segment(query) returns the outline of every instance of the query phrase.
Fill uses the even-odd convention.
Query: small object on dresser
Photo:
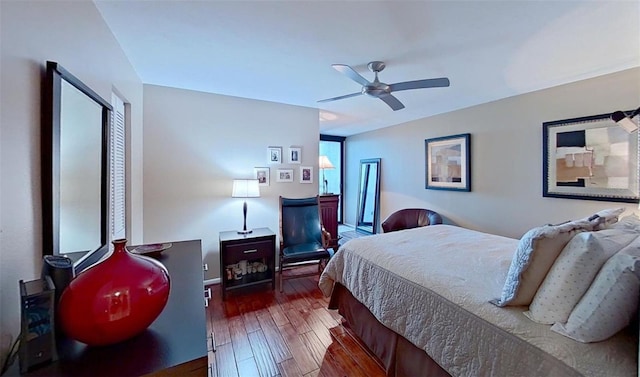
[[[55,288],[52,280],[48,275],[41,279],[29,281],[19,280],[21,304],[21,329],[19,351],[19,358],[20,372],[24,373],[49,363],[57,359],[55,336],[54,300]]]
[[[172,243],[157,243],[151,244],[141,245],[133,247],[127,248],[131,253],[136,254],[150,256],[155,256],[159,254],[163,251],[172,247]]]

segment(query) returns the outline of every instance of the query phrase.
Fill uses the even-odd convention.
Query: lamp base
[[[240,230],[236,232],[239,234],[249,234],[253,232],[252,228],[247,230]]]

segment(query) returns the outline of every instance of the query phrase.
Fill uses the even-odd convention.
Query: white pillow
[[[564,248],[552,266],[529,306],[529,311],[524,313],[527,317],[536,322],[544,324],[552,324],[556,322],[566,322],[572,310],[589,287],[603,264],[613,255],[628,245],[639,235],[625,229],[616,229],[612,228],[594,232],[585,232],[575,235]]]
[[[623,208],[613,208],[599,211],[587,219],[595,224],[594,230],[604,229],[618,222],[619,215],[623,213],[625,209]]]
[[[584,219],[556,225],[547,225],[529,230],[521,239],[514,254],[502,293],[500,298],[489,301],[497,306],[518,305],[529,305],[547,273],[560,253],[573,236],[579,232],[592,230],[593,224],[588,220]]]
[[[604,265],[585,294],[571,313],[566,323],[557,323],[552,326],[551,330],[583,343],[602,341],[614,335],[629,324],[637,312],[640,289],[640,238],[636,238],[632,243],[610,258]]]
[[[631,214],[620,219],[617,223],[613,224],[610,228],[619,229],[625,229],[631,231],[640,232],[640,218],[635,214]]]

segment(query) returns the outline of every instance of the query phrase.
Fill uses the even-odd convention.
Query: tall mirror
[[[107,240],[108,218],[107,199],[108,191],[108,153],[109,125],[111,105],[57,63],[48,61],[44,88],[42,138],[43,246],[43,255],[68,255],[74,262],[74,269],[77,273],[99,260],[108,250]]]
[[[376,234],[379,222],[379,200],[380,194],[379,190],[380,178],[380,158],[374,159],[364,159],[360,161],[359,191],[358,192],[358,209],[356,225],[356,230],[362,232],[372,234]]]

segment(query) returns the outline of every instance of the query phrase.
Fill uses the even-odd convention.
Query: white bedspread
[[[357,300],[364,304],[382,324],[402,335],[416,346],[425,350],[433,359],[453,376],[637,376],[637,338],[623,332],[604,342],[583,344],[550,331],[550,326],[534,323],[523,315],[526,307],[497,307],[487,302],[499,296],[518,240],[488,234],[448,225],[433,225],[425,227],[354,239],[343,245],[330,261],[321,276],[319,285],[326,297],[331,294],[334,282],[339,282],[347,288]]]

